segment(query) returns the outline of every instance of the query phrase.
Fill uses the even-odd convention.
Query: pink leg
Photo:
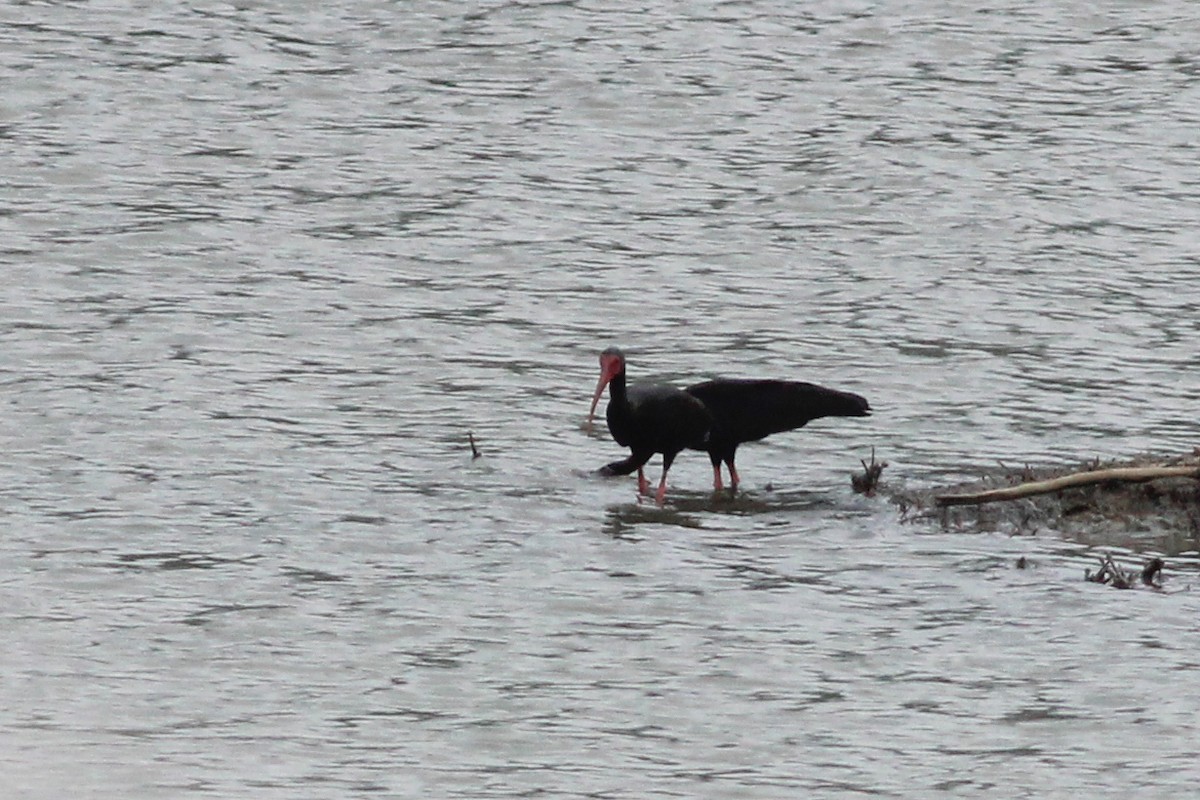
[[[664,504],[666,493],[666,473],[664,470],[656,495],[656,502],[660,507]]]
[[[718,492],[723,489],[723,485],[720,467],[719,464],[713,466],[714,477],[713,482],[713,491]]]
[[[740,482],[739,476],[733,463],[729,462],[727,465],[730,473],[731,489],[736,490]]]
[[[638,468],[638,490],[640,495],[649,495],[649,483],[645,476],[643,468]]]

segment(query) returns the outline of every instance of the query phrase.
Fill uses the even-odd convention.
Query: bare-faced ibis
[[[665,498],[667,474],[676,456],[684,449],[706,450],[713,421],[711,415],[700,400],[684,391],[662,384],[627,385],[625,356],[618,348],[609,348],[600,354],[601,373],[589,413],[590,420],[606,387],[611,395],[606,414],[609,431],[618,444],[631,448],[633,454],[627,459],[607,465],[599,471],[613,476],[638,471],[639,491],[644,494],[648,493],[648,485],[644,473],[644,466],[655,453],[661,453],[663,458],[662,474],[655,498],[661,506]]]
[[[642,467],[656,451],[664,454],[664,472],[657,496],[660,504],[665,493],[666,470],[682,448],[708,451],[714,474],[714,491],[723,489],[721,463],[728,467],[732,489],[736,489],[740,480],[735,464],[736,449],[743,443],[761,440],[771,434],[796,429],[815,419],[832,416],[870,416],[869,402],[859,395],[799,381],[720,378],[699,383],[682,390],[659,384],[626,386],[624,355],[617,348],[609,348],[600,355],[601,375],[592,404],[592,415],[606,385],[610,386],[611,399],[607,412],[609,429],[617,443],[633,449],[629,458],[605,465],[599,472],[609,475],[623,475],[638,471],[640,492],[648,490]]]

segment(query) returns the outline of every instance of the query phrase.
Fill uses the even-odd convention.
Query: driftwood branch
[[[975,505],[993,502],[1012,500],[1059,491],[1064,489],[1113,481],[1137,483],[1166,478],[1189,478],[1200,479],[1200,466],[1153,466],[1149,467],[1129,467],[1104,469],[1075,473],[1048,480],[1029,482],[1014,486],[972,493],[935,496],[937,506]]]

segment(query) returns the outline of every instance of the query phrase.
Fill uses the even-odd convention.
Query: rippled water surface
[[[1168,560],[1167,592],[1118,592],[1080,580],[1099,554],[1048,532],[1028,539],[904,524],[886,501],[853,495],[846,476],[875,448],[893,484],[925,486],[1003,462],[1044,464],[1195,448],[1200,321],[1200,21],[1191,2],[1005,2],[397,3],[334,1],[321,4],[13,3],[0,10],[0,324],[3,680],[0,684],[0,780],[5,798],[315,797],[965,797],[1190,796],[1198,786],[1196,550]],[[589,471],[623,454],[603,429],[582,427],[603,346],[624,347],[633,378],[689,383],[714,375],[791,377],[867,394],[874,417],[823,421],[741,451],[742,495],[713,498],[703,454],[681,455],[666,508],[638,503],[632,479],[594,479]]]

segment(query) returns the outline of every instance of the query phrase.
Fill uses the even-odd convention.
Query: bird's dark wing
[[[687,387],[686,392],[701,401],[713,416],[715,428],[720,429],[723,439],[739,442],[757,441],[771,434],[802,427],[812,420],[829,416],[869,416],[870,410],[867,400],[859,395],[802,382],[775,380],[717,379]]]

